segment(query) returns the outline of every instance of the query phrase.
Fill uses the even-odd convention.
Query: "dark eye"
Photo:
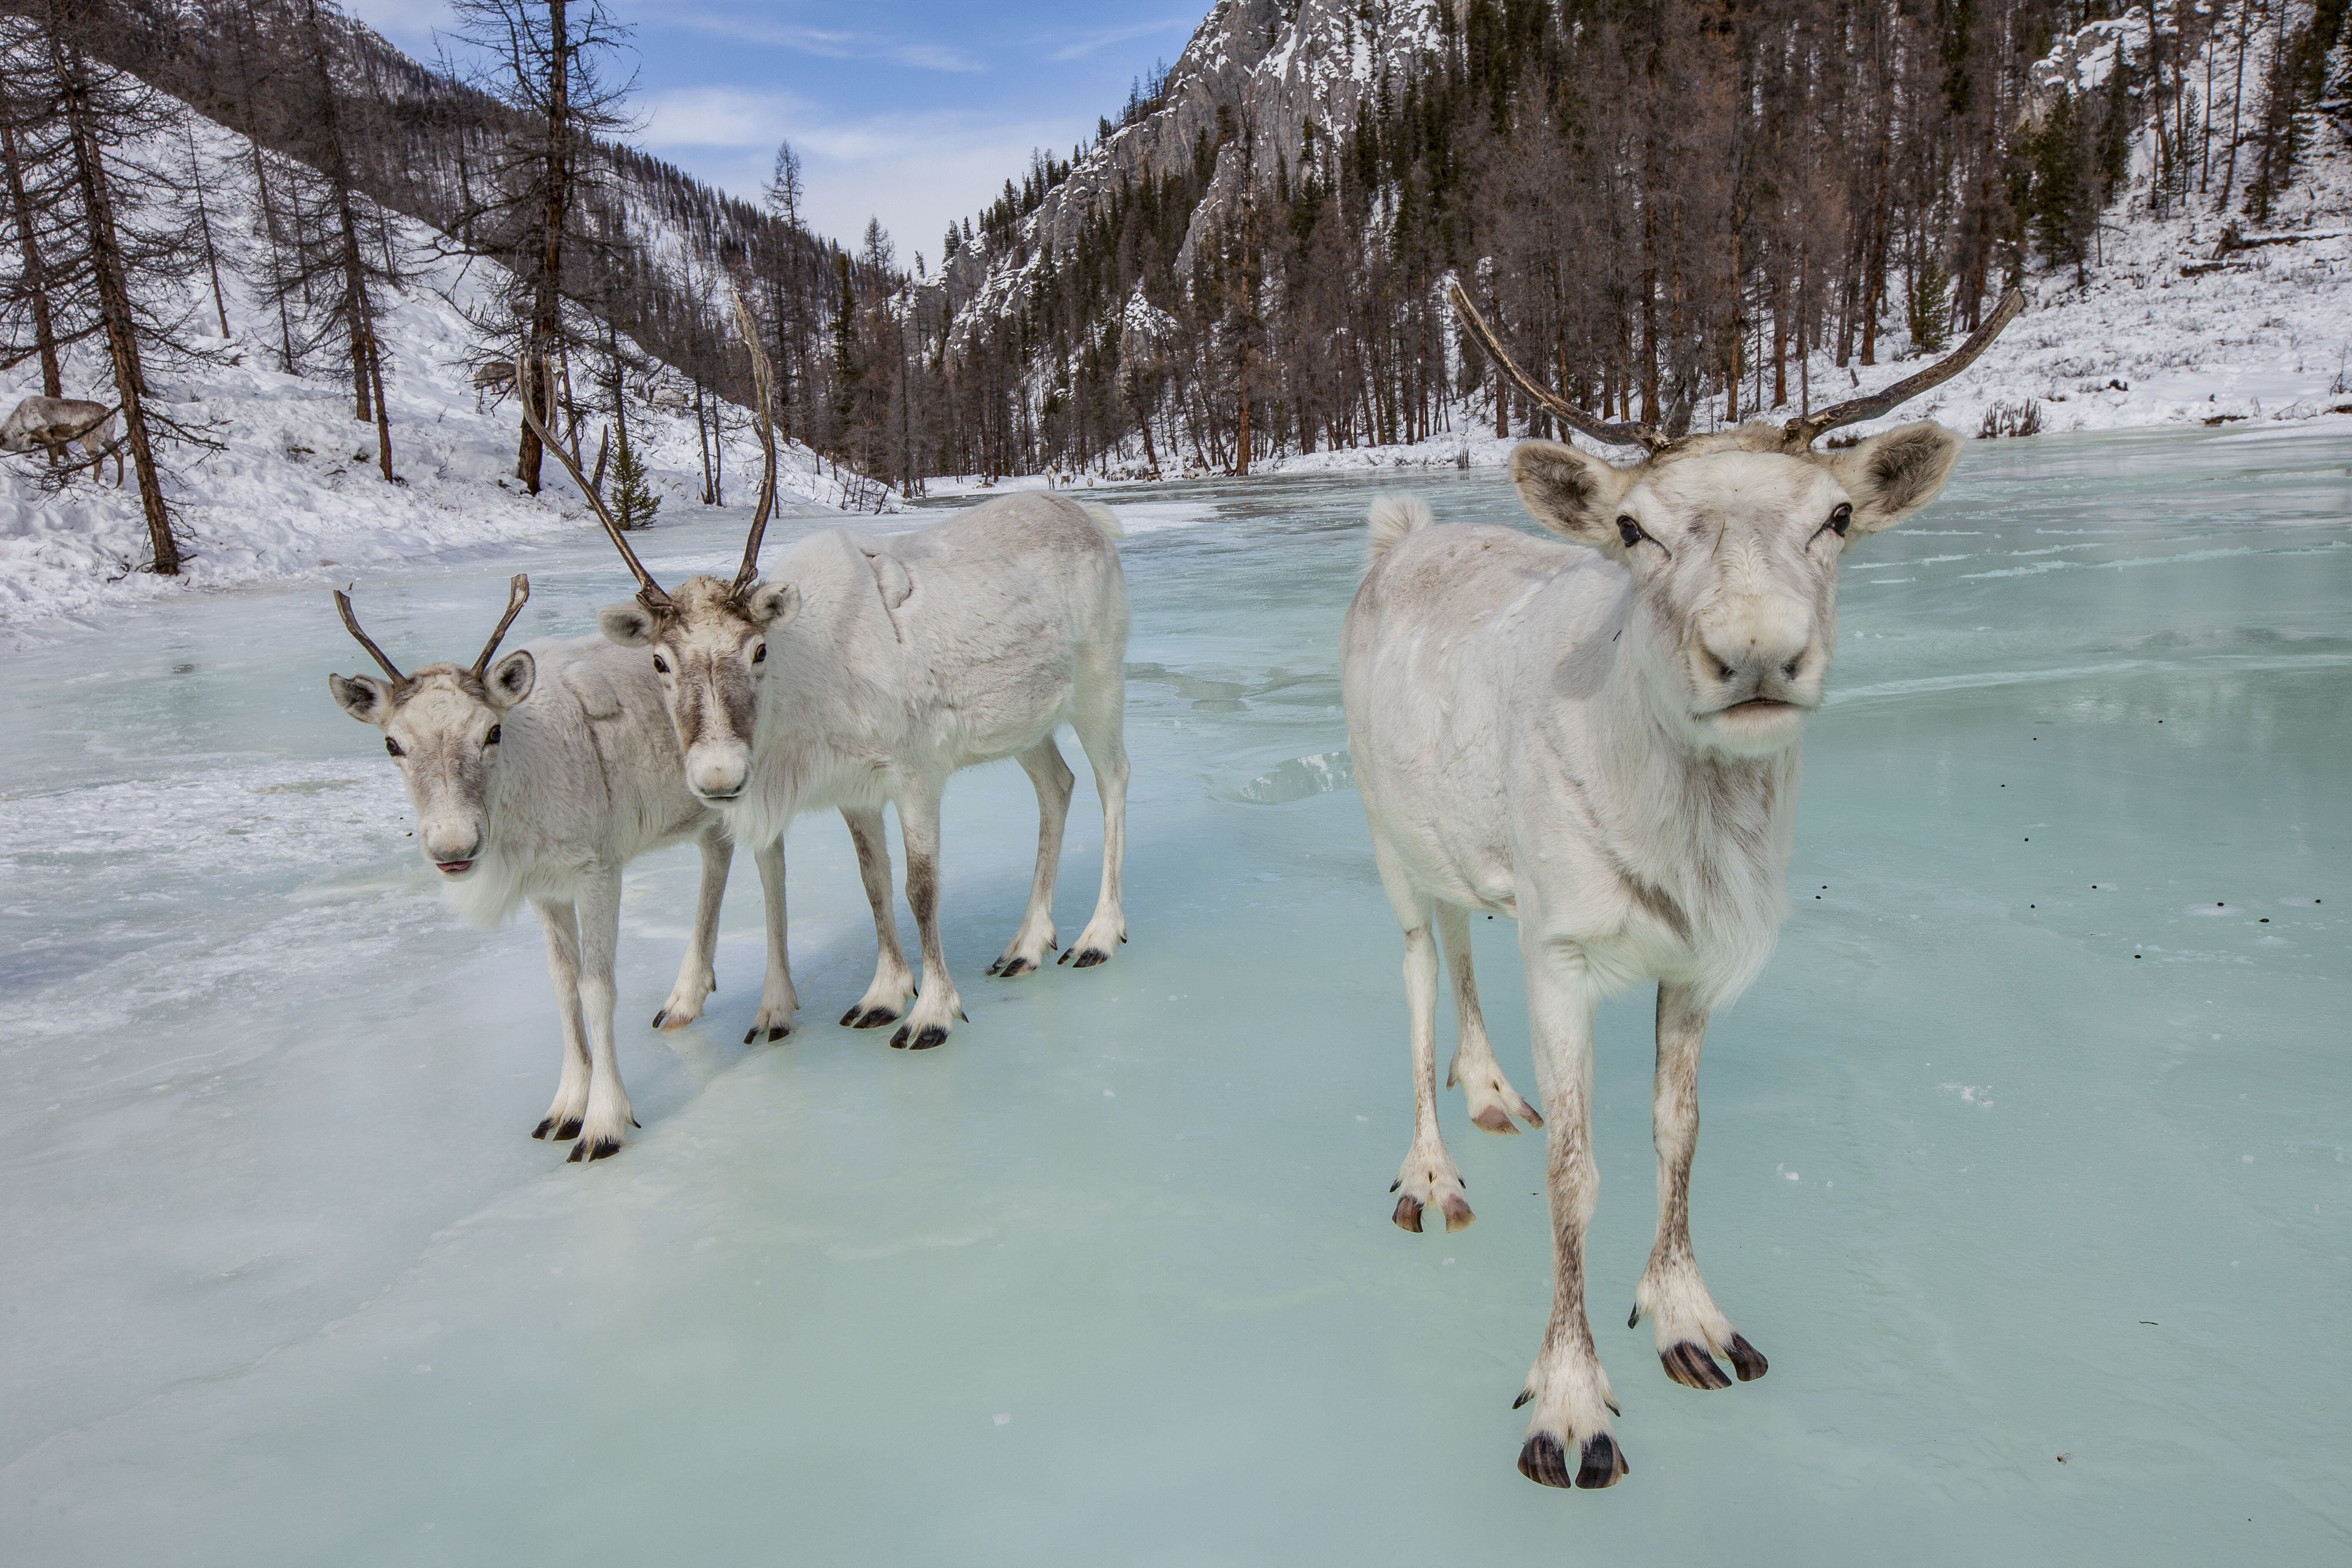
[[[1621,515],[1617,521],[1617,526],[1622,544],[1631,548],[1645,536],[1637,522],[1629,515]]]
[[[1833,510],[1827,526],[1843,538],[1847,534],[1852,519],[1853,509],[1850,504],[1842,503]]]
[[[404,752],[399,744],[390,737],[386,737],[384,742],[386,750],[391,757],[398,758],[404,756]]]
[[[655,654],[653,658],[653,664],[656,672],[664,674],[669,673],[669,667],[659,654]]]
[[[488,746],[494,746],[499,744],[501,738],[501,727],[495,724],[487,735],[484,745]]]
[[[767,648],[763,642],[754,651],[751,661],[755,664],[763,663],[767,655]]]

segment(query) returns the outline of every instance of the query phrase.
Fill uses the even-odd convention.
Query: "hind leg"
[[[1040,818],[1038,851],[1031,894],[1023,923],[1003,953],[989,967],[988,974],[1006,978],[1034,971],[1042,966],[1045,953],[1055,946],[1052,904],[1066,821],[1075,779],[1050,734],[1017,758],[1037,790]]]
[[[1514,1115],[1538,1129],[1544,1125],[1540,1114],[1507,1082],[1495,1059],[1479,1009],[1473,967],[1466,911],[1459,905],[1439,903],[1434,914],[1454,997],[1457,1019],[1457,1049],[1449,1068],[1446,1084],[1462,1086],[1474,1125],[1494,1134],[1515,1134]]]
[[[1126,795],[1130,768],[1123,743],[1124,691],[1122,636],[1119,647],[1083,661],[1071,721],[1093,769],[1104,817],[1103,870],[1097,904],[1090,922],[1060,961],[1084,967],[1106,962],[1127,936],[1122,904]]]
[[[1403,965],[1414,1094],[1414,1138],[1391,1190],[1400,1194],[1391,1219],[1402,1229],[1421,1233],[1424,1211],[1434,1208],[1443,1215],[1447,1231],[1460,1230],[1474,1221],[1459,1173],[1444,1145],[1437,1120],[1434,1057],[1434,1027],[1439,964],[1433,902],[1415,888],[1376,828],[1373,841],[1382,882],[1403,932],[1406,946]]]

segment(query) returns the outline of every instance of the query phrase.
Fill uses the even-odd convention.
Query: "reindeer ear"
[[[528,650],[516,650],[496,663],[489,671],[485,683],[487,694],[492,706],[501,710],[511,708],[528,697],[535,685],[535,661]]]
[[[1602,549],[1614,548],[1620,543],[1613,521],[1618,504],[1631,486],[1633,473],[1562,444],[1528,440],[1514,450],[1509,466],[1516,489],[1530,514],[1546,528],[1578,542]]]
[[[1874,533],[1896,525],[1931,502],[1946,484],[1962,448],[1958,434],[1933,422],[1918,422],[1885,433],[1828,460],[1831,470],[1851,497],[1854,509],[1848,537]]]
[[[338,705],[353,718],[364,723],[380,726],[389,719],[394,707],[388,685],[375,677],[364,675],[348,678],[331,674],[327,679],[331,694]]]
[[[599,629],[609,641],[625,647],[643,647],[652,643],[656,628],[655,617],[640,604],[632,601],[606,606],[598,612]]]
[[[752,622],[769,630],[780,628],[794,618],[800,611],[802,601],[796,584],[786,582],[762,586],[749,596],[745,602],[746,611]]]

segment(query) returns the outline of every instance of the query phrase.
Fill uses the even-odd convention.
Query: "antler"
[[[671,599],[635,556],[614,519],[566,450],[549,433],[532,408],[525,356],[519,351],[516,362],[517,385],[522,390],[521,418],[577,485],[641,587],[637,598],[648,611],[661,611],[672,606]]]
[[[343,622],[352,637],[363,647],[389,677],[396,684],[404,684],[407,679],[360,627],[346,592],[342,591],[334,591],[332,595]]]
[[[758,577],[758,557],[775,499],[778,460],[772,423],[772,368],[760,343],[751,318],[731,281],[728,286],[740,335],[751,356],[754,379],[760,404],[760,434],[763,457],[763,476],[742,561],[730,591],[739,598]]]
[[[510,579],[509,601],[506,612],[472,667],[471,673],[478,681],[485,678],[489,663],[504,635],[527,601],[530,591],[527,574],[517,574]]]
[[[1569,426],[1601,443],[1621,445],[1640,444],[1654,455],[1675,444],[1675,440],[1645,423],[1604,422],[1579,409],[1529,378],[1511,358],[1470,300],[1458,280],[1449,281],[1448,297],[1457,315],[1487,352],[1527,393]]]
[[[1866,396],[1843,402],[1811,416],[1790,420],[1783,428],[1787,444],[1793,448],[1808,447],[1827,430],[1878,417],[1958,373],[1981,354],[2024,307],[2022,292],[2013,287],[2003,295],[1992,312],[1958,350],[1937,363]]]

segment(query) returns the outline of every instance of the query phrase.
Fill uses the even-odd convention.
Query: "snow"
[[[216,218],[232,338],[202,340],[217,360],[179,375],[150,369],[151,401],[188,423],[209,427],[223,452],[162,446],[167,492],[186,555],[178,581],[133,570],[151,556],[134,482],[116,491],[110,461],[102,487],[81,476],[61,492],[44,491],[37,456],[0,459],[0,638],[59,615],[92,619],[108,610],[262,581],[342,582],[430,559],[457,559],[573,536],[594,521],[551,458],[544,464],[542,496],[529,497],[512,477],[519,426],[514,402],[481,408],[470,381],[475,350],[463,312],[490,298],[493,264],[431,261],[391,305],[381,325],[397,486],[385,485],[376,468],[374,426],[352,421],[348,371],[326,353],[311,357],[304,377],[279,372],[275,318],[256,300],[256,236],[235,217]],[[702,465],[692,417],[632,401],[631,442],[663,503],[656,528],[698,510]],[[780,455],[780,505],[791,511],[897,506],[896,496],[833,469],[796,442]],[[749,504],[758,482],[760,450],[746,410],[726,409],[725,497]],[[209,178],[236,192],[252,167],[242,137],[194,119]],[[113,402],[110,378],[96,348],[68,357],[66,392]],[[0,372],[0,410],[40,391],[37,362]],[[189,279],[188,307],[218,328],[202,268]],[[404,222],[404,235],[419,256],[436,236],[422,225]],[[592,421],[583,444],[592,461],[599,424]]]
[[[1334,650],[1380,476],[1351,472],[1092,493],[1121,509],[1130,589],[1129,945],[1104,968],[982,979],[1026,895],[1034,797],[1010,765],[960,774],[948,793],[941,906],[971,1022],[920,1057],[832,1023],[871,972],[871,928],[838,821],[804,819],[789,841],[798,1030],[772,1048],[738,1044],[761,972],[756,882],[738,864],[708,1019],[675,1035],[646,1030],[687,936],[697,862],[681,850],[633,871],[623,921],[620,1057],[645,1130],[593,1168],[531,1140],[560,1049],[531,923],[473,933],[438,904],[378,737],[332,707],[321,677],[360,658],[314,583],[167,596],[105,628],[56,622],[0,664],[0,1235],[1,1531],[11,1562],[394,1564],[536,1561],[572,1542],[621,1561],[1082,1563],[1451,1562],[1465,1555],[1644,1563],[2325,1562],[2341,1553],[2352,1361],[2324,1305],[2352,1296],[2346,865],[2352,864],[2352,431],[2324,422],[1970,443],[1948,497],[1850,559],[1832,698],[1809,738],[1789,929],[1758,986],[1710,1031],[1693,1230],[1714,1294],[1773,1363],[1765,1381],[1704,1396],[1669,1385],[1622,1315],[1653,1227],[1646,998],[1613,1003],[1600,1025],[1591,1310],[1633,1473],[1607,1495],[1562,1497],[1518,1477],[1516,1395],[1543,1325],[1548,1287],[1538,1141],[1480,1136],[1440,1106],[1480,1222],[1457,1236],[1400,1235],[1385,1190],[1412,1127],[1397,938],[1349,784]],[[535,576],[518,640],[581,633],[625,585],[598,538],[577,530],[383,574],[369,620],[396,657],[477,648],[518,563]],[[1528,1061],[1512,925],[1475,922],[1488,1018],[1507,1069]],[[662,576],[732,560],[740,517],[690,513],[643,540]],[[1518,516],[1499,473],[1409,474],[1443,521]],[[1056,909],[1066,934],[1090,905],[1100,830],[1080,784]]]

